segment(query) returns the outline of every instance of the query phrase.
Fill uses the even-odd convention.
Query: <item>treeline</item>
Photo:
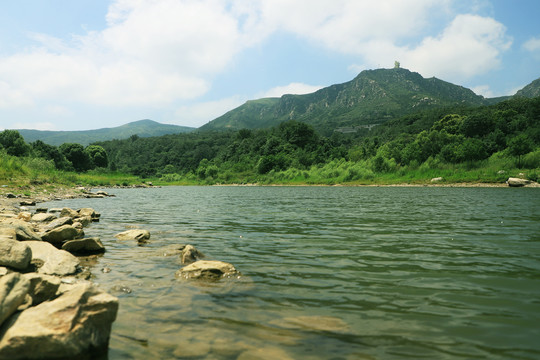
[[[65,143],[58,147],[47,144],[40,140],[30,143],[26,143],[24,139],[17,130],[4,130],[0,135],[0,150],[11,156],[19,157],[40,158],[53,163],[55,168],[59,170],[82,172],[98,168],[108,169],[108,159],[106,151],[101,146],[95,145],[90,145],[84,148],[82,145],[73,143]]]
[[[421,166],[442,167],[446,164],[464,164],[469,167],[482,166],[482,162],[492,157],[512,160],[514,167],[538,168],[540,160],[540,99],[515,98],[495,105],[482,107],[444,108],[414,114],[388,122],[367,132],[352,134],[335,133],[329,137],[320,136],[310,125],[295,121],[287,121],[274,128],[225,132],[200,132],[151,138],[132,137],[126,140],[118,140],[98,143],[108,154],[111,168],[125,171],[145,177],[157,176],[170,181],[186,178],[204,180],[208,182],[263,181],[280,180],[279,173],[289,171],[288,180],[292,176],[315,182],[321,181],[320,172],[331,164],[336,167],[341,167],[341,174],[325,177],[331,181],[354,181],[373,177],[377,174],[415,169]]]
[[[383,178],[397,178],[396,182],[415,181],[414,173],[421,172],[424,177],[434,174],[443,174],[451,181],[465,181],[456,174],[476,168],[487,170],[468,180],[502,181],[506,169],[530,169],[526,175],[537,181],[540,164],[540,97],[532,99],[515,98],[491,106],[442,108],[409,115],[357,133],[343,134],[335,131],[329,138],[318,134],[310,125],[295,121],[288,121],[269,129],[215,132],[205,131],[145,138],[134,135],[127,139],[95,143],[85,148],[77,144],[66,144],[56,147],[37,141],[27,145],[16,131],[8,130],[0,133],[0,147],[10,155],[42,158],[54,163],[57,169],[81,172],[96,168],[102,171],[116,171],[133,174],[145,178],[159,178],[166,182],[219,183],[253,182],[266,183],[336,183],[375,182]]]

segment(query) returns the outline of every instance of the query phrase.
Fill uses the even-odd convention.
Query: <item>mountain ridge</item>
[[[94,142],[118,139],[124,139],[134,135],[142,137],[150,137],[171,134],[184,133],[193,131],[195,128],[188,127],[169,124],[164,124],[148,119],[135,121],[116,127],[77,131],[49,131],[22,129],[17,130],[27,142],[31,142],[40,140],[48,144],[57,146],[66,143],[78,143],[82,145],[87,145]]]

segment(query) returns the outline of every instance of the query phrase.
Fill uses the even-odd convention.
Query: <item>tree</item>
[[[98,167],[105,168],[108,166],[108,159],[107,154],[105,150],[102,146],[96,145],[90,145],[86,147],[85,152],[88,156],[90,160],[91,164],[93,164],[94,167]]]
[[[0,145],[6,150],[7,154],[14,156],[20,157],[29,155],[31,147],[25,142],[23,138],[18,131],[14,130],[5,130],[0,133]]]
[[[70,161],[76,171],[85,171],[91,169],[91,162],[88,154],[84,151],[84,147],[82,145],[74,143],[65,143],[60,146],[60,150],[64,155],[68,161]]]
[[[519,168],[521,165],[521,157],[526,154],[532,151],[533,147],[532,141],[525,134],[521,134],[514,137],[508,141],[508,150],[512,156],[517,156],[518,160],[517,165]]]
[[[394,67],[395,69],[399,69],[400,67],[400,63],[399,61],[395,61],[394,63]]]
[[[66,158],[62,152],[55,146],[47,144],[40,140],[36,140],[35,142],[31,143],[32,152],[34,156],[43,158],[49,160],[53,160],[56,168],[60,170],[73,170],[70,162]]]

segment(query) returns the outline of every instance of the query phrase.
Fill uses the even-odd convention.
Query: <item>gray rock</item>
[[[90,208],[82,208],[78,210],[79,216],[84,217],[88,216],[89,217],[93,220],[91,221],[99,221],[101,214],[97,213],[94,209]]]
[[[32,216],[31,221],[36,222],[49,222],[54,220],[57,219],[57,216],[53,214],[49,213],[39,212]]]
[[[0,324],[1,324],[16,311],[18,307],[26,301],[26,298],[30,288],[30,281],[23,277],[18,273],[11,273],[0,278]]]
[[[11,193],[6,193],[5,196],[7,198],[16,198],[17,196],[15,194]]]
[[[1,227],[9,227],[14,229],[16,233],[16,239],[25,241],[26,240],[41,240],[41,238],[28,223],[22,220],[16,219],[6,219],[0,226]]]
[[[529,180],[518,178],[509,177],[506,183],[511,187],[522,187],[527,185],[531,183],[531,181]]]
[[[105,252],[105,248],[99,238],[95,237],[90,237],[92,238],[87,238],[72,240],[66,242],[62,245],[62,249],[67,251],[73,254],[84,255],[99,253]]]
[[[79,223],[84,227],[85,227],[91,224],[93,220],[92,219],[90,216],[80,216],[75,218],[74,217],[74,222],[78,222]]]
[[[51,300],[56,297],[57,292],[61,283],[61,279],[58,277],[49,275],[34,273],[28,273],[23,275],[27,279],[30,281],[30,287],[29,294],[32,299],[32,305],[35,306],[45,301]]]
[[[70,217],[65,216],[65,217],[56,218],[56,219],[50,222],[50,223],[43,227],[43,230],[46,232],[54,229],[64,225],[72,225],[74,220]]]
[[[118,299],[102,291],[91,284],[84,283],[75,285],[56,299],[39,304],[11,317],[0,329],[0,359],[66,358],[91,357],[105,352],[108,346],[112,324],[116,317],[118,308]]]
[[[0,265],[7,266],[12,268],[21,270],[26,269],[29,265],[32,258],[32,252],[30,248],[26,243],[15,240],[5,239],[0,242]]]
[[[210,260],[200,260],[184,267],[176,272],[176,278],[211,280],[218,280],[224,278],[228,278],[240,276],[240,274],[232,264],[220,261]]]
[[[149,231],[140,229],[131,229],[133,230],[129,230],[113,235],[119,240],[136,240],[139,242],[144,242],[150,238],[150,234]]]
[[[53,244],[57,244],[59,245],[63,242],[69,240],[78,239],[84,237],[84,232],[70,225],[63,225],[59,227],[51,230],[42,235],[42,239]]]
[[[62,276],[70,275],[76,273],[80,262],[75,256],[64,250],[60,250],[56,248],[48,242],[32,241],[27,241],[26,244],[32,249],[32,263],[38,263],[42,264],[37,270],[38,273],[42,274]]]

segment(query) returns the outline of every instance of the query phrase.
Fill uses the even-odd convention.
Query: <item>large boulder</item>
[[[57,219],[57,216],[53,214],[44,212],[40,212],[35,214],[34,214],[31,219],[31,221],[36,222],[49,222],[54,220]]]
[[[141,243],[144,242],[150,238],[150,235],[149,231],[141,229],[132,229],[113,235],[119,240],[136,240]]]
[[[531,183],[531,181],[529,180],[524,179],[520,178],[517,178],[509,177],[506,183],[511,187],[522,187],[527,185]]]
[[[65,207],[64,209],[63,207],[60,213],[60,217],[69,217],[74,218],[80,215],[79,214],[77,211],[70,208]]]
[[[84,232],[70,225],[63,225],[46,232],[42,236],[43,241],[46,241],[56,245],[61,245],[64,241],[76,239],[84,237]]]
[[[78,212],[79,216],[83,217],[88,216],[93,220],[91,221],[99,221],[101,214],[95,211],[94,209],[90,208],[82,208],[78,210]]]
[[[105,248],[100,239],[96,237],[90,237],[92,238],[87,238],[72,240],[66,242],[62,245],[62,249],[67,251],[73,254],[82,255],[87,255],[92,254],[101,253],[105,252]]]
[[[8,319],[0,329],[0,359],[9,359],[80,358],[91,358],[96,355],[105,352],[108,346],[112,324],[116,317],[118,308],[118,299],[106,293],[89,283],[76,284],[69,290],[54,300],[44,302],[15,315]]]
[[[176,272],[176,277],[180,278],[189,279],[216,280],[223,278],[238,277],[240,274],[232,264],[220,261],[212,260],[200,260],[184,267]]]
[[[74,220],[70,217],[66,216],[58,218],[57,218],[42,228],[45,232],[50,231],[61,226],[66,225],[72,225]]]
[[[62,276],[70,275],[76,273],[80,262],[75,256],[64,250],[60,250],[49,243],[37,241],[27,241],[26,244],[32,249],[32,262],[38,266],[37,272],[42,274]]]
[[[61,280],[59,277],[31,272],[33,273],[29,273],[23,274],[23,277],[30,281],[30,289],[28,293],[32,300],[32,305],[35,306],[45,301],[51,300],[56,297],[56,294],[61,284]]]
[[[32,252],[29,246],[25,242],[21,242],[16,240],[4,239],[0,241],[0,266],[7,266],[12,268],[21,270],[26,269],[29,265],[32,258]]]
[[[16,219],[6,219],[0,225],[0,227],[6,227],[14,229],[16,234],[16,239],[25,241],[26,240],[41,240],[41,238],[34,230],[32,226],[28,223],[22,220]]]
[[[0,278],[0,324],[1,324],[18,309],[17,308],[27,300],[27,295],[30,288],[30,282],[18,273],[11,273]]]
[[[15,240],[17,235],[16,236],[16,232],[14,228],[9,226],[2,226],[2,223],[0,223],[0,240],[7,239]]]

